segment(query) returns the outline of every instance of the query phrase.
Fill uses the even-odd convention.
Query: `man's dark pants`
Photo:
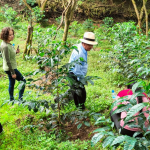
[[[71,85],[70,86],[72,95],[73,95],[75,105],[83,110],[85,109],[85,105],[84,104],[86,100],[86,91],[84,86],[81,82],[77,80],[77,76],[76,76],[71,72],[69,73],[70,77],[74,80],[74,83]]]

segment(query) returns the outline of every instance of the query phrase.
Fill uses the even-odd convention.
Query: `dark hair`
[[[14,30],[13,29],[9,27],[4,27],[6,28],[3,28],[0,34],[0,39],[5,40],[3,41],[7,41],[9,36],[9,31],[12,30],[14,35]]]

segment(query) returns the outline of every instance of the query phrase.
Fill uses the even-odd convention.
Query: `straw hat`
[[[80,39],[81,42],[91,45],[97,45],[98,44],[95,40],[95,34],[92,32],[85,32],[83,38],[84,39]]]

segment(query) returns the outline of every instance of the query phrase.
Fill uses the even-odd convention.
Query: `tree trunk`
[[[48,0],[44,0],[41,4],[41,11],[43,12],[45,9],[46,4]]]
[[[23,57],[24,59],[26,54],[29,55],[30,55],[31,52],[32,54],[32,43],[33,31],[33,27],[28,27],[28,33],[25,45],[24,54],[23,52]],[[28,47],[29,47],[29,48],[28,49]]]
[[[62,41],[66,42],[67,41],[67,37],[69,28],[70,22],[66,17],[65,19],[65,24],[63,37]]]
[[[78,0],[68,0],[67,3],[68,1],[67,5],[68,4],[66,8],[67,9],[65,13],[65,25],[63,37],[62,41],[66,42],[67,41],[67,37],[69,28],[69,26],[73,18],[74,11]],[[65,5],[65,1],[63,1],[63,5]]]
[[[37,3],[40,8],[41,5],[40,0],[36,0]]]
[[[136,16],[137,16],[139,29],[141,29],[141,24],[140,15],[137,8],[136,4],[134,0],[132,0],[133,5],[135,10]],[[143,9],[142,8],[142,10],[143,10]]]
[[[148,36],[148,15],[146,7],[146,4],[147,0],[143,0],[143,6],[145,13],[146,26],[146,36]]]

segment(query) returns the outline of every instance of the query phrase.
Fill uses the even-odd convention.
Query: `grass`
[[[73,150],[82,150],[87,149],[89,150],[102,149],[101,143],[95,147],[90,147],[90,141],[80,141],[79,139],[75,141],[71,141],[67,140],[63,142],[59,141],[60,138],[56,137],[56,136],[53,132],[47,133],[36,128],[34,131],[28,129],[24,129],[27,125],[31,125],[33,123],[37,123],[41,119],[47,116],[43,111],[43,113],[39,112],[35,113],[32,111],[28,111],[27,107],[19,106],[16,104],[12,106],[12,105],[5,104],[4,106],[0,108],[0,121],[4,128],[4,132],[0,136],[0,149],[15,150],[27,150],[31,149],[36,150],[47,150],[52,149],[66,150],[64,149]],[[105,113],[106,116],[109,116],[109,107],[112,103],[111,92],[112,89],[116,91],[116,93],[122,89],[115,85],[119,82],[119,77],[110,70],[109,67],[108,59],[101,58],[101,54],[105,55],[105,53],[99,50],[95,51],[93,50],[88,53],[88,76],[98,76],[102,78],[97,80],[96,79],[94,86],[89,83],[87,87],[86,85],[87,97],[85,105],[87,109],[91,112],[98,112]],[[20,45],[21,53],[17,57],[18,70],[24,75],[31,71],[36,70],[38,67],[35,62],[30,60],[26,61],[22,59],[23,51],[27,33],[27,22],[23,22],[18,24],[20,28],[15,29],[16,37],[14,41],[15,45]],[[0,58],[0,73],[1,77],[0,84],[0,106],[7,100],[9,99],[8,90],[7,91],[8,85],[8,79],[2,68],[2,58]],[[40,93],[41,97],[37,97],[37,92],[35,89],[31,89],[26,86],[25,95],[25,99],[29,101],[34,99],[38,100],[39,99],[44,99],[49,100],[53,99],[53,95]],[[74,111],[76,109],[74,103],[70,102],[63,111],[68,112]],[[10,26],[6,23],[0,22],[0,31],[3,27]],[[18,94],[17,84],[16,84],[14,92],[17,100]],[[70,56],[68,55],[63,61],[63,63],[68,62]],[[98,49],[102,49],[106,47],[103,42]],[[74,42],[71,38],[71,42],[75,44],[75,41],[79,41],[78,39],[74,39]],[[62,133],[61,138],[64,137]],[[46,28],[42,29],[46,31]],[[107,43],[107,47],[109,46]]]

